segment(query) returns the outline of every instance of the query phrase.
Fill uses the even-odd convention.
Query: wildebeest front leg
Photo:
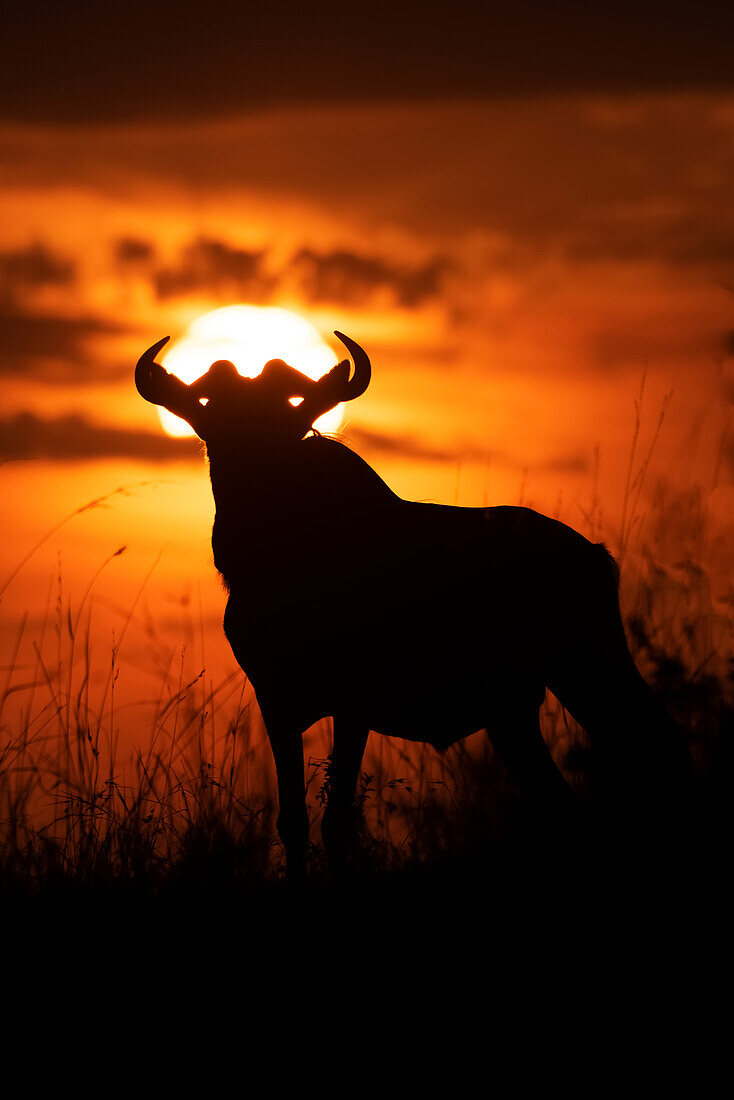
[[[369,731],[367,727],[357,719],[336,715],[334,719],[333,747],[330,760],[328,798],[322,821],[322,834],[330,871],[337,875],[343,871],[350,851],[356,840],[357,825],[354,802],[356,786]]]
[[[288,882],[299,882],[304,878],[309,825],[305,799],[305,785],[302,735],[296,728],[288,725],[270,725],[267,730],[274,757],[278,783],[279,809],[277,829],[285,848]]]

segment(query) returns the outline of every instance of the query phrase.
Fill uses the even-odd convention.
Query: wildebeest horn
[[[369,359],[366,353],[355,341],[338,331],[333,334],[345,345],[352,357],[354,364],[354,373],[351,379],[346,382],[343,394],[339,398],[340,402],[352,400],[362,395],[368,386],[371,378],[371,367]]]
[[[160,340],[146,351],[138,360],[135,370],[135,383],[138,391],[145,400],[158,405],[167,405],[167,380],[171,377],[160,365],[155,363],[155,358],[158,353],[169,340],[168,336]]]
[[[139,359],[135,371],[135,381],[138,391],[144,399],[159,406],[163,406],[175,415],[185,419],[196,432],[201,436],[201,407],[197,396],[193,388],[155,362],[155,356],[168,341],[170,337],[165,337],[148,349]]]

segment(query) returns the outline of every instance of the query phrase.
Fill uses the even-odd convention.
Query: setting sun
[[[281,358],[312,379],[319,378],[334,366],[339,359],[312,324],[282,308],[234,305],[207,312],[195,320],[181,339],[172,344],[160,361],[169,371],[188,383],[201,376],[213,362],[219,359],[231,359],[242,376],[253,378],[259,374],[269,359]],[[160,421],[168,435],[180,437],[193,435],[193,431],[186,422],[163,408],[159,408]],[[322,432],[335,432],[341,424],[343,405],[339,405],[320,418],[315,425]]]

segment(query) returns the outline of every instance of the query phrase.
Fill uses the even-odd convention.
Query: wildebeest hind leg
[[[591,745],[591,791],[602,806],[618,807],[620,813],[644,814],[652,821],[657,817],[675,812],[688,803],[693,793],[691,767],[683,732],[669,716],[639,673],[626,648],[612,658],[603,655],[595,660],[578,661],[576,665],[549,679],[549,688],[586,731]]]
[[[551,817],[565,816],[572,807],[572,792],[555,763],[541,732],[537,705],[532,700],[527,702],[524,698],[502,706],[486,729],[501,762],[535,814]]]

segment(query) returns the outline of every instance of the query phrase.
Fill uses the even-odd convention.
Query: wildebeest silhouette
[[[134,378],[141,396],[186,420],[206,445],[216,510],[212,539],[214,561],[229,592],[223,627],[238,662],[252,682],[274,754],[279,788],[278,830],[284,843],[289,879],[303,875],[308,831],[304,786],[303,732],[320,718],[334,718],[329,797],[321,828],[331,865],[340,866],[347,850],[356,782],[369,730],[444,747],[473,732],[486,728],[503,763],[536,808],[554,810],[571,795],[540,734],[539,711],[547,686],[611,760],[621,737],[635,754],[646,754],[654,773],[672,728],[636,668],[627,647],[618,604],[618,570],[609,552],[560,522],[521,506],[470,508],[404,501],[392,492],[374,470],[344,444],[311,431],[322,413],[365,392],[371,377],[369,358],[356,342],[337,332],[354,360],[354,373],[346,359],[316,382],[279,360],[271,360],[254,380],[240,376],[232,362],[220,360],[188,386],[154,361],[168,337],[151,347],[138,361]]]

